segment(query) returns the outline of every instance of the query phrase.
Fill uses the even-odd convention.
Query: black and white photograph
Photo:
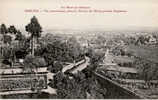
[[[158,0],[78,0],[0,0],[0,99],[158,99],[158,10]]]

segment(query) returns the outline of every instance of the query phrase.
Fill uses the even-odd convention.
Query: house
[[[120,77],[129,78],[129,77],[127,77],[127,75],[131,75],[131,76],[136,75],[138,73],[137,70],[135,68],[129,68],[130,67],[110,66],[106,68],[107,71],[119,72],[119,75]],[[131,77],[130,78],[131,78]]]

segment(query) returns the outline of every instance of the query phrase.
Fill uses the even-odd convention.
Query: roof
[[[119,71],[117,67],[110,66],[110,67],[105,68],[109,71]]]
[[[119,71],[121,72],[128,73],[137,73],[137,70],[135,68],[123,67],[119,67]]]
[[[145,83],[145,81],[144,80],[132,79],[117,79],[120,81],[130,83]]]
[[[137,70],[135,68],[123,67],[115,66],[112,66],[105,68],[110,71],[115,71],[125,73],[137,73]]]
[[[130,63],[134,62],[134,59],[130,57],[124,56],[115,56],[114,59],[115,62],[118,63]]]

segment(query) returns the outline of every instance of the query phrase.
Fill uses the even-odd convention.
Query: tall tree
[[[42,28],[39,23],[37,18],[34,16],[31,18],[31,20],[29,24],[25,26],[25,30],[29,33],[31,33],[32,45],[31,50],[32,48],[32,56],[34,56],[34,52],[35,38],[36,40],[41,36]]]

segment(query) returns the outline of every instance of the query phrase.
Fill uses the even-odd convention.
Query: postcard
[[[0,98],[3,99],[158,99],[158,10],[158,0],[131,0],[133,1],[125,0],[0,0]]]

